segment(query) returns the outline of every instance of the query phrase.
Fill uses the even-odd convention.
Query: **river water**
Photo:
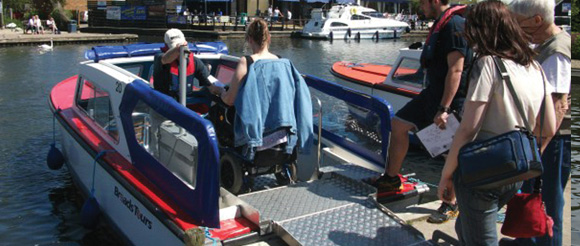
[[[53,52],[42,53],[34,47],[13,47],[0,49],[0,222],[0,245],[119,245],[118,237],[105,224],[92,231],[85,230],[81,225],[79,213],[83,198],[78,195],[66,168],[56,171],[51,171],[46,167],[45,160],[49,146],[53,141],[53,120],[47,103],[50,89],[58,82],[75,74],[78,68],[77,64],[84,59],[82,54],[93,45],[64,45],[55,47]],[[347,42],[341,40],[333,42],[295,39],[274,39],[270,48],[273,52],[283,57],[291,59],[302,73],[314,75],[331,81],[336,79],[330,72],[331,65],[336,61],[346,60],[356,62],[368,62],[390,64],[397,58],[398,49],[408,46],[413,40],[391,40],[375,43],[371,41]],[[580,217],[580,190],[578,186],[580,179],[577,171],[580,166],[580,150],[578,142],[573,141],[573,159],[572,192],[573,242],[580,239],[580,222],[575,220]],[[431,161],[424,166],[405,165],[406,172],[417,172],[420,178],[432,183],[437,182],[441,167],[441,161]],[[241,39],[225,40],[232,55],[239,56],[251,52]],[[414,164],[428,159],[421,153],[411,153],[409,158]],[[573,101],[573,116],[575,120],[580,113],[580,102]],[[580,133],[580,122],[574,121],[573,137],[574,141]],[[142,40],[161,42],[161,38],[149,37]],[[580,88],[573,88],[573,94],[580,92]]]

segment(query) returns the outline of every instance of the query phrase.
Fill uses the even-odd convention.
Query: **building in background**
[[[287,10],[292,11],[292,20],[309,19],[312,8],[330,8],[332,4],[339,3],[345,4],[349,3],[353,4],[357,2],[361,5],[376,9],[380,12],[399,13],[410,14],[410,5],[409,0],[293,0],[87,0],[67,0],[67,9],[83,11],[88,7],[89,21],[89,26],[149,27],[178,27],[183,28],[188,24],[187,17],[183,13],[187,7],[192,15],[197,14],[199,18],[190,18],[194,20],[204,22],[206,13],[212,16],[219,16],[220,12],[223,18],[208,18],[208,22],[228,22],[232,23],[239,19],[234,19],[230,17],[245,15],[254,17],[258,12],[263,17],[267,15],[268,6],[278,7],[283,15],[286,16]]]

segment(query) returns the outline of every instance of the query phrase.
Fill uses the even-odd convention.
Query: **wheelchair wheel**
[[[220,182],[221,186],[233,194],[238,194],[241,190],[243,183],[242,161],[238,158],[226,153],[220,159],[221,168],[220,173]]]
[[[278,184],[281,185],[287,185],[291,183],[294,183],[297,179],[297,174],[296,162],[292,162],[292,163],[283,166],[282,171],[278,173],[275,173],[275,177]]]

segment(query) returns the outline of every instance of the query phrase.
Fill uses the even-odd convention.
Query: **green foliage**
[[[21,20],[13,19],[12,19],[8,16],[5,15],[3,19],[4,23],[3,21],[4,25],[10,24],[8,23],[13,23],[17,25],[18,27],[23,28],[23,24]]]
[[[34,10],[29,11],[25,12],[23,16],[23,20],[27,20],[30,19],[33,15],[37,15],[38,13]]]
[[[421,11],[420,8],[420,0],[410,0],[411,9],[411,13],[419,13]]]
[[[50,14],[57,8],[60,6],[64,5],[65,1],[66,0],[31,0],[35,9],[38,11],[38,14],[41,19],[47,19]]]
[[[53,10],[50,14],[54,19],[58,28],[62,30],[66,30],[65,26],[66,27],[73,15],[72,11],[68,10],[65,10],[61,7]]]
[[[580,59],[580,36],[577,35],[580,35],[579,33],[572,33],[573,36],[578,36],[575,41],[572,45],[572,58],[575,59]]]
[[[571,27],[573,32],[580,32],[580,14],[579,9],[580,11],[579,5],[578,7],[579,0],[572,0],[572,15],[571,17],[572,27]]]
[[[31,4],[31,0],[2,0],[4,9],[11,8],[16,12],[25,12],[26,10],[25,5],[27,4]]]

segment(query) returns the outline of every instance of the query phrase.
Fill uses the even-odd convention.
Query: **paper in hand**
[[[447,119],[446,129],[441,129],[436,125],[434,123],[421,130],[416,133],[417,136],[420,140],[431,156],[431,157],[435,157],[449,150],[455,133],[459,125],[457,118],[452,114]]]

